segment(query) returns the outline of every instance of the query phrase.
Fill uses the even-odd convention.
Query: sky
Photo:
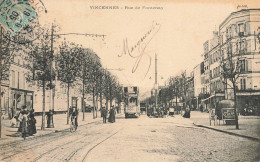
[[[104,39],[102,38],[70,35],[65,36],[67,40],[81,44],[86,48],[92,48],[100,58],[104,67],[117,76],[120,82],[125,85],[138,86],[144,89],[150,89],[154,86],[155,60],[155,54],[157,54],[158,62],[157,66],[158,72],[158,81],[159,85],[163,85],[170,76],[174,76],[186,69],[191,70],[203,60],[201,56],[203,52],[203,43],[212,38],[214,30],[218,30],[219,25],[230,13],[238,10],[237,5],[247,5],[248,8],[257,8],[256,1],[248,1],[248,5],[243,1],[189,1],[152,1],[110,1],[94,0],[96,1],[82,0],[42,0],[48,12],[40,14],[40,23],[45,24],[55,21],[61,28],[59,33],[84,33],[105,35]],[[91,9],[93,6],[115,6],[115,9]],[[158,7],[162,9],[148,9],[148,7]],[[62,38],[57,41],[63,41],[63,36]],[[114,70],[119,68],[123,71]]]

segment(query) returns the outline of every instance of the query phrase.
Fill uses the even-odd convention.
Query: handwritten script
[[[149,60],[150,61],[146,72],[144,77],[146,77],[146,76],[149,71],[151,64],[152,57],[146,52],[146,50],[149,44],[160,29],[161,25],[158,23],[153,22],[152,26],[151,27],[148,32],[145,33],[144,36],[139,39],[137,43],[132,46],[129,46],[128,44],[128,40],[127,38],[123,39],[123,48],[122,53],[119,54],[118,57],[122,57],[124,55],[128,55],[132,58],[136,60],[132,69],[132,73],[135,73],[140,63],[144,56],[148,56]]]

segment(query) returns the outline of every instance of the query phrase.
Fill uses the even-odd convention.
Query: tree
[[[168,101],[171,99],[170,96],[170,90],[169,86],[167,87],[162,88],[159,92],[159,96],[158,94],[159,98],[159,101],[160,103],[165,105],[166,106]]]
[[[110,107],[112,104],[112,102],[114,98],[116,98],[117,93],[119,88],[120,88],[118,82],[117,83],[117,78],[110,73],[111,72],[107,72],[105,73],[104,86],[104,96],[106,99],[106,109],[108,109],[108,99],[110,102]]]
[[[81,67],[81,57],[80,57],[82,50],[82,48],[78,45],[77,44],[64,41],[63,41],[61,45],[59,46],[59,50],[58,54],[56,58],[56,65],[58,76],[58,80],[59,80],[64,84],[66,84],[67,88],[67,124],[69,124],[69,107],[70,87],[73,86],[73,85],[80,75]]]
[[[179,112],[178,105],[178,101],[177,99],[181,97],[181,78],[177,76],[175,77],[171,77],[169,81],[170,91],[173,97],[174,95],[175,97],[176,109],[177,113]]]
[[[17,46],[19,46],[19,45],[14,43],[9,40],[11,39],[4,39],[3,36],[4,32],[2,27],[0,25],[0,139],[1,137],[1,130],[2,126],[1,122],[2,118],[2,107],[1,103],[2,95],[2,89],[1,91],[2,81],[4,80],[8,80],[9,74],[9,70],[10,64],[12,60],[13,59],[11,59],[14,53],[14,52],[18,50]]]
[[[93,50],[89,49],[82,49],[81,56],[81,64],[80,79],[82,82],[82,96],[83,100],[82,104],[84,104],[84,99],[85,94],[90,92],[93,93],[93,103],[96,107],[96,101],[94,101],[97,95],[98,91],[101,87],[100,83],[99,85],[100,79],[97,78],[101,75],[99,68],[101,65],[101,64],[98,57]],[[85,111],[83,107],[83,109],[83,121],[84,119],[84,113]],[[96,117],[97,115],[97,110],[96,112]],[[93,113],[93,118],[94,116],[94,111]],[[84,107],[84,105],[81,106]],[[93,89],[94,87],[94,91]]]
[[[99,58],[94,51],[91,50],[91,54],[89,58],[89,67],[87,71],[87,80],[88,82],[86,88],[86,92],[92,94],[93,108],[93,119],[95,119],[97,114],[97,104],[98,88],[98,83],[100,79],[99,78],[101,71],[101,63]]]
[[[227,53],[226,58],[222,53],[221,66],[222,81],[232,89],[233,93],[234,100],[235,106],[234,105],[235,121],[236,129],[239,129],[238,118],[237,111],[236,96],[237,86],[236,88],[237,80],[240,76],[241,69],[242,65],[241,54],[242,54],[241,45],[241,40],[240,43],[240,47],[239,54],[237,55],[234,54],[232,50],[232,44],[230,41],[227,45]]]
[[[18,32],[11,36],[9,32],[3,30],[2,26],[0,26],[0,97],[2,93],[1,90],[2,81],[4,80],[8,80],[9,75],[9,71],[10,65],[13,61],[13,57],[16,51],[22,51],[30,49],[30,46],[32,42],[39,38],[40,35],[42,35],[39,26],[38,20],[36,19],[24,27]],[[0,105],[0,138],[1,136],[1,122],[2,110],[1,103]],[[1,102],[1,96],[0,98],[0,104]]]
[[[42,121],[41,130],[45,130],[45,108],[46,90],[48,89],[52,89],[54,85],[52,83],[53,80],[55,80],[55,73],[51,73],[52,68],[51,63],[52,65],[53,55],[51,45],[51,31],[47,28],[42,27],[42,34],[38,41],[34,42],[30,47],[28,54],[29,57],[27,59],[33,64],[29,64],[28,67],[32,73],[32,75],[28,74],[26,80],[32,83],[36,83],[36,84],[38,88],[42,88],[43,97],[42,102]]]

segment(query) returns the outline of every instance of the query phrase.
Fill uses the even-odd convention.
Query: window
[[[27,89],[26,88],[25,86],[27,85],[25,85],[26,81],[26,74],[24,74],[23,77],[23,89]]]
[[[244,78],[242,79],[240,79],[240,88],[241,90],[245,90],[246,88],[246,79]]]
[[[244,32],[244,24],[240,23],[242,24],[238,24],[239,32],[239,33]]]
[[[236,45],[236,53],[239,53],[239,42],[237,42]]]
[[[15,87],[15,71],[10,72],[13,74],[11,74],[12,78],[12,85],[11,85],[14,89]]]
[[[240,63],[241,68],[240,66],[240,72],[245,72],[246,68],[245,64],[245,60],[241,60]]]
[[[18,90],[19,88],[20,76],[20,75],[19,71],[17,77],[18,80],[17,85]]]

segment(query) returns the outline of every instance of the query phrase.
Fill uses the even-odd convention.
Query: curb
[[[198,127],[201,127],[209,129],[220,132],[235,136],[242,137],[243,138],[247,138],[247,139],[255,141],[260,142],[260,139],[258,138],[253,137],[239,134],[227,131],[214,128],[203,125],[198,124],[194,123],[192,124]]]

